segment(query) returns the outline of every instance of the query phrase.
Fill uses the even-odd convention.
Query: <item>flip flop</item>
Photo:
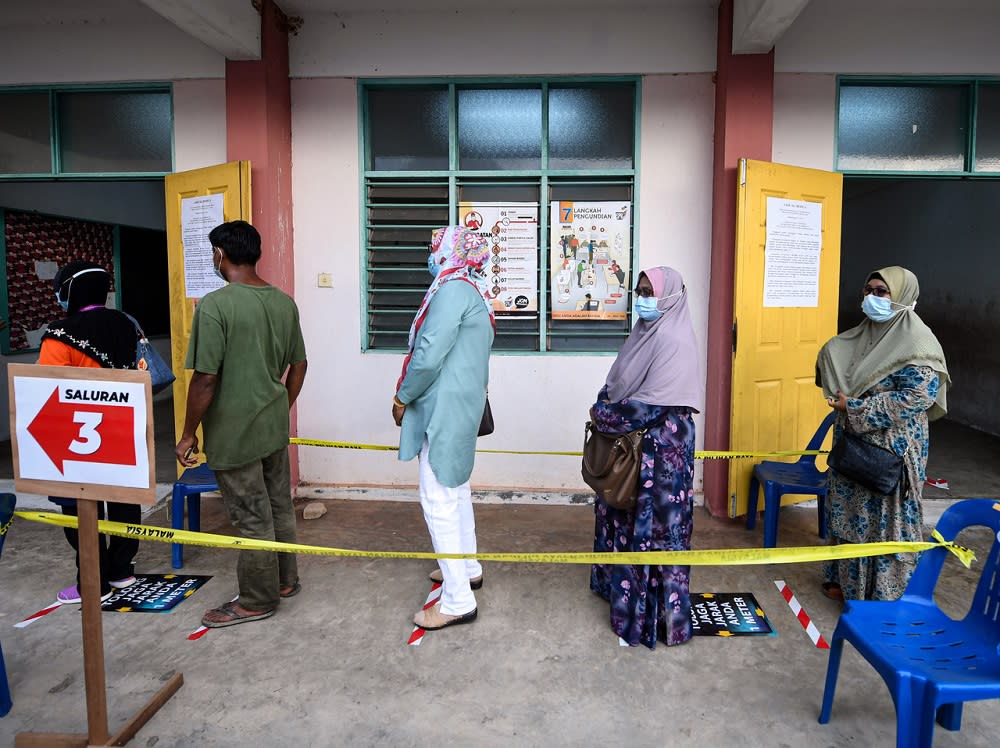
[[[296,596],[302,589],[301,583],[297,582],[289,588],[280,588],[283,589],[287,589],[287,591],[283,592],[279,590],[279,596],[283,599],[285,599]]]
[[[229,602],[215,609],[208,611],[201,621],[202,625],[208,628],[218,628],[230,626],[242,623],[260,620],[268,618],[274,615],[275,611],[274,609],[260,613],[250,615],[242,614],[235,609],[236,602]],[[208,614],[216,614],[222,616],[228,616],[230,620],[220,621],[213,621],[208,619]]]

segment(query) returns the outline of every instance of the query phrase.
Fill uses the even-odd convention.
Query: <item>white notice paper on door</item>
[[[818,203],[774,197],[767,197],[767,204],[763,307],[818,307],[822,212],[822,204]]]
[[[209,231],[224,222],[223,211],[224,194],[211,195],[185,198],[181,199],[181,229],[183,248],[186,298],[201,298],[210,292],[224,286],[225,282],[216,276],[213,267],[213,251],[208,238]]]

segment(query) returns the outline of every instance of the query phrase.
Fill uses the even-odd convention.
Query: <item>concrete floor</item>
[[[115,731],[175,672],[183,672],[186,683],[131,742],[138,746],[527,745],[662,745],[885,746],[895,744],[894,708],[880,677],[850,647],[846,648],[831,724],[817,724],[828,653],[813,646],[775,588],[774,579],[784,579],[825,636],[831,636],[840,606],[819,594],[820,564],[694,568],[692,590],[753,592],[778,631],[778,637],[698,638],[680,648],[622,648],[608,626],[608,604],[588,591],[588,567],[487,563],[476,623],[426,634],[421,647],[406,647],[411,618],[428,593],[428,562],[300,557],[303,593],[285,602],[273,619],[212,631],[198,641],[186,640],[205,610],[229,599],[235,592],[234,555],[221,549],[187,548],[185,572],[212,574],[215,578],[170,614],[106,614],[103,618],[111,731]],[[23,630],[11,625],[53,601],[55,591],[73,578],[73,561],[59,529],[18,520],[13,525],[0,567],[0,628],[15,705],[0,723],[0,747],[20,731],[83,731],[86,725],[78,609],[67,605]],[[329,500],[324,518],[300,522],[301,542],[353,548],[429,550],[429,543],[417,503]],[[483,551],[586,551],[592,542],[592,510],[586,506],[479,505],[476,510]],[[936,746],[995,746],[1000,717],[996,701],[967,704],[961,733],[936,729]],[[697,511],[695,548],[731,548],[759,546],[759,533]],[[783,511],[781,545],[815,544],[815,510],[792,508]],[[975,576],[949,560],[943,605],[955,616],[968,607]],[[169,572],[169,545],[145,542],[137,560],[140,572]],[[205,499],[203,530],[231,533],[217,499]],[[982,533],[962,541],[984,550],[991,537]],[[147,523],[168,524],[162,508]]]

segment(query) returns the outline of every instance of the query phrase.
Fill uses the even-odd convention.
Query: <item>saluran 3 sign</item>
[[[8,368],[16,486],[20,490],[77,498],[124,501],[130,503],[155,503],[155,491],[150,380],[148,373],[138,371],[12,364]]]

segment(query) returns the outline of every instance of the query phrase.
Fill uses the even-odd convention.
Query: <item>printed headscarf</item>
[[[481,270],[489,258],[489,244],[484,238],[463,226],[448,226],[433,230],[430,244],[431,260],[441,268],[427,290],[411,325],[408,338],[408,350],[396,388],[398,393],[413,354],[415,342],[434,296],[443,284],[454,281],[463,281],[469,283],[479,292],[488,311],[491,324],[495,328],[495,319],[493,305]]]
[[[890,266],[869,274],[867,280],[882,279],[890,290],[893,309],[899,310],[889,321],[878,323],[866,317],[860,324],[834,337],[823,346],[817,358],[817,383],[822,387],[825,396],[832,397],[839,390],[849,397],[858,397],[887,376],[907,365],[931,367],[938,375],[940,380],[936,403],[928,410],[928,418],[933,421],[947,413],[947,391],[951,384],[942,347],[934,334],[914,311],[920,290],[916,275],[901,266]]]
[[[697,411],[702,411],[704,400],[704,384],[699,365],[700,359],[688,305],[686,290],[680,273],[670,267],[660,266],[642,272],[649,279],[657,300],[657,309],[664,313],[655,321],[639,320],[623,346],[609,372],[606,382],[610,399],[614,401],[633,399],[652,405],[689,407]]]

